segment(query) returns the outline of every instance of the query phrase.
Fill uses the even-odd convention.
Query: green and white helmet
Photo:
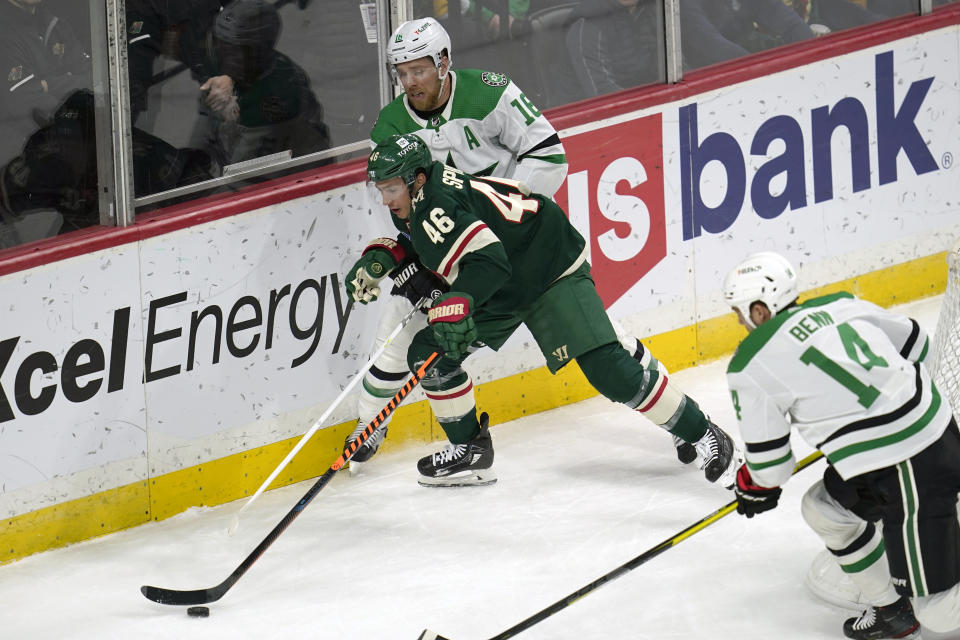
[[[390,136],[375,146],[368,159],[367,168],[368,181],[375,183],[401,177],[409,188],[413,184],[419,171],[428,171],[433,161],[429,149],[424,141],[418,136],[414,134]]]
[[[442,25],[435,18],[422,18],[405,22],[393,33],[386,47],[386,63],[394,83],[398,82],[395,65],[425,57],[430,57],[439,71],[442,63],[442,53],[446,51],[447,59],[452,63],[451,39]],[[442,73],[440,77],[444,79],[446,74]]]
[[[798,280],[796,272],[788,261],[782,256],[773,252],[760,252],[747,257],[726,276],[723,287],[723,292],[727,304],[739,311],[751,328],[755,328],[750,318],[750,306],[757,301],[763,302],[774,315],[788,306],[798,298]]]

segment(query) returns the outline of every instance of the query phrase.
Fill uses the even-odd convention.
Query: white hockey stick
[[[354,377],[327,409],[313,424],[296,445],[236,514],[232,520],[227,532],[231,536],[235,533],[239,525],[240,517],[274,480],[323,424],[342,401],[363,378],[396,337],[420,309],[427,299],[423,297],[401,320],[397,327],[391,332],[382,345],[370,358],[365,365]]]

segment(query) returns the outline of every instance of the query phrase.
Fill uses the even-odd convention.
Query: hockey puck
[[[194,606],[187,609],[187,614],[192,617],[208,617],[210,612],[209,608],[205,606]]]

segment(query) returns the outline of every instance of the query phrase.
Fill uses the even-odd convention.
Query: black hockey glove
[[[450,290],[449,286],[437,275],[422,265],[415,256],[408,256],[389,274],[395,282],[390,294],[406,297],[414,306],[423,298],[427,298],[431,302]]]
[[[750,518],[757,514],[770,510],[776,507],[782,491],[780,487],[763,487],[755,484],[745,464],[738,469],[736,480],[735,492],[738,499],[737,512]]]

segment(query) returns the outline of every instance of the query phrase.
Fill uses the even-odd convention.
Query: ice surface
[[[185,609],[148,602],[138,591],[142,584],[182,589],[209,588],[226,578],[309,488],[312,481],[268,492],[245,515],[233,538],[225,533],[241,501],[209,509],[194,509],[171,519],[31,557],[0,568],[0,637],[15,639],[287,639],[414,640],[427,627],[455,640],[482,640],[503,631],[702,519],[733,499],[731,493],[705,482],[697,468],[679,464],[668,436],[633,412],[597,398],[503,424],[493,427],[499,483],[488,487],[444,489],[418,487],[414,462],[437,445],[412,447],[375,457],[358,476],[340,473],[222,600],[212,604],[210,618],[189,618]],[[821,461],[787,482],[779,508],[750,520],[732,514],[518,635],[527,640],[691,639],[730,640],[810,640],[842,638],[842,621],[852,613],[816,600],[803,586],[804,574],[822,545],[799,516],[799,498],[823,469]],[[722,426],[732,426],[732,411],[724,378],[725,360],[676,373],[673,378]],[[900,307],[932,333],[937,319],[939,296]],[[799,456],[810,449],[795,439]],[[318,475],[331,461],[317,460]]]

